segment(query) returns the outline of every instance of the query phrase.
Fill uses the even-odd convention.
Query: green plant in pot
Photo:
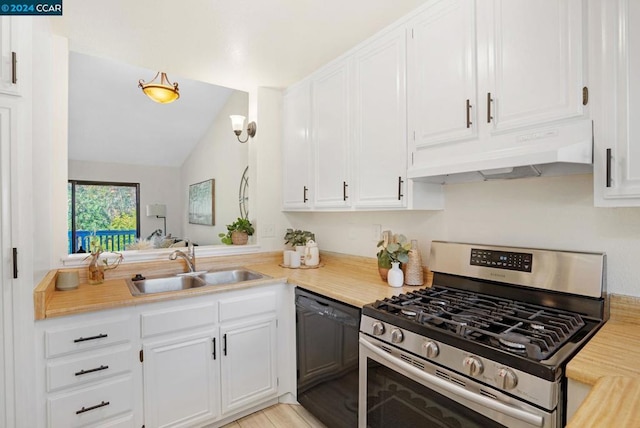
[[[411,244],[404,235],[394,235],[389,238],[384,239],[378,242],[377,246],[379,250],[377,254],[378,268],[381,278],[386,281],[387,279],[387,273],[394,262],[404,263],[408,262],[409,258],[408,253],[411,248]]]
[[[240,217],[234,222],[227,225],[227,233],[221,233],[217,236],[221,237],[221,242],[228,245],[243,245],[247,243],[248,237],[254,234],[255,230],[250,221],[245,218]]]
[[[315,241],[315,237],[314,233],[308,231],[296,230],[289,228],[284,235],[285,245],[289,244],[293,247],[301,246],[305,246],[310,239]]]

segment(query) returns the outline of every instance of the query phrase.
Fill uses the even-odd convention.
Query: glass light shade
[[[159,72],[150,83],[143,83],[141,79],[139,82],[139,86],[148,97],[152,100],[159,103],[170,103],[176,100],[180,97],[178,87],[178,83],[171,84],[168,79],[165,73],[161,73]],[[159,74],[161,74],[161,78],[159,83],[154,83]]]
[[[245,116],[239,115],[231,115],[230,117],[233,131],[237,134],[241,133],[243,129],[245,118]]]

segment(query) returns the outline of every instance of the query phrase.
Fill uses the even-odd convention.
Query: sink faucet
[[[189,272],[196,272],[195,261],[196,261],[195,254],[195,248],[192,243],[188,243],[187,249],[187,253],[181,250],[176,250],[171,253],[169,257],[170,260],[175,260],[179,257],[183,258],[186,262],[189,268]]]

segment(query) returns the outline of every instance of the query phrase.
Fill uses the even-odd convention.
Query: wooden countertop
[[[640,355],[640,298],[613,295],[610,300],[611,306],[611,318],[567,365],[567,378],[592,386],[590,393],[569,423],[567,427],[623,427],[640,426],[640,367],[637,356]]]
[[[219,258],[214,262],[205,260],[198,260],[198,268],[208,270],[226,267],[243,267],[267,275],[271,278],[213,287],[204,287],[178,291],[136,296],[131,294],[126,280],[139,271],[151,276],[148,272],[156,272],[162,275],[169,275],[183,271],[181,265],[177,264],[178,271],[168,271],[167,262],[157,262],[142,264],[121,265],[117,270],[109,271],[110,276],[117,272],[118,277],[107,279],[104,283],[97,285],[82,283],[74,290],[59,291],[55,289],[56,271],[51,271],[34,290],[35,319],[42,319],[168,300],[185,298],[190,296],[215,293],[278,282],[287,282],[357,307],[361,307],[376,300],[420,288],[407,286],[398,288],[389,287],[379,276],[376,259],[330,253],[322,253],[321,267],[313,269],[290,269],[277,266],[282,257],[279,252],[247,256],[231,256],[223,261]],[[426,282],[425,286],[431,284],[432,276],[427,270],[425,276]],[[81,273],[81,282],[85,279]]]

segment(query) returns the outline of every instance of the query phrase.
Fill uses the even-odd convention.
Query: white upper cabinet
[[[479,65],[487,70],[486,83],[481,86],[480,99],[487,103],[486,122],[491,124],[490,131],[494,133],[550,121],[575,117],[583,114],[582,96],[583,80],[583,21],[582,0],[498,0],[486,1],[480,0],[478,4],[479,50]]]
[[[18,44],[20,37],[19,31],[20,29],[18,19],[23,17],[16,19],[10,16],[0,16],[0,85],[0,93],[3,93],[15,95],[19,94],[19,85],[17,69],[18,64],[17,59],[19,49]]]
[[[355,130],[353,142],[353,204],[357,207],[406,207],[406,155],[407,151],[406,134],[406,43],[405,30],[402,28],[376,40],[360,49],[355,53],[353,61],[354,79],[354,112],[352,124]]]
[[[411,21],[408,51],[409,101],[409,177],[445,176],[451,174],[556,162],[591,164],[591,122],[586,119],[583,103],[584,72],[583,55],[583,34],[584,14],[581,0],[441,0],[428,3]]]
[[[590,1],[589,12],[591,33],[589,39],[590,74],[593,97],[592,116],[594,120],[594,201],[596,206],[640,206],[640,120],[640,78],[640,58],[637,54],[640,50],[640,3],[636,0],[616,0],[604,2]]]
[[[371,38],[299,83],[287,89],[284,96],[283,210],[336,210],[443,209],[442,187],[429,183],[415,183],[407,180],[407,132],[406,25],[397,25]],[[314,176],[311,185],[305,185],[309,172]],[[309,164],[307,155],[308,149],[311,154]]]
[[[312,120],[315,176],[314,187],[314,207],[319,208],[342,208],[350,206],[350,154],[351,130],[351,79],[349,61],[343,60],[322,71],[312,81]]]
[[[309,209],[311,205],[312,180],[311,159],[311,91],[309,82],[305,81],[288,89],[284,95],[283,108],[283,195],[283,208],[288,210]]]
[[[415,132],[414,138],[416,146],[426,146],[472,139],[477,136],[476,115],[478,108],[477,93],[476,37],[474,1],[466,0],[436,2],[413,20],[411,27],[408,61],[410,70],[409,77],[409,128]]]

